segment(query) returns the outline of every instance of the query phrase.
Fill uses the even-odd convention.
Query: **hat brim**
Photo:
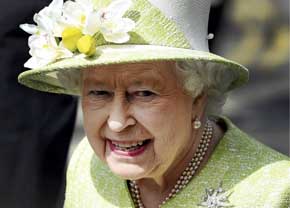
[[[18,79],[20,83],[31,88],[47,92],[75,95],[77,94],[74,90],[64,87],[56,74],[70,70],[77,70],[95,68],[98,66],[118,64],[158,61],[174,61],[191,60],[201,62],[211,63],[219,68],[225,69],[231,71],[235,75],[235,79],[229,86],[228,91],[238,87],[246,83],[249,77],[247,68],[235,62],[208,52],[162,46],[144,45],[105,45],[97,47],[97,53],[92,57],[86,57],[82,55],[75,56],[71,58],[67,58],[48,65],[44,67],[30,70],[24,72],[19,75]]]

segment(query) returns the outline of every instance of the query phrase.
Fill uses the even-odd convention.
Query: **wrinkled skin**
[[[84,121],[84,127],[90,143],[98,157],[107,164],[113,173],[125,179],[130,179],[139,180],[141,184],[146,182],[152,183],[146,180],[151,180],[160,186],[169,186],[169,181],[174,180],[180,174],[191,158],[196,148],[197,144],[203,130],[195,130],[192,123],[195,118],[204,119],[204,110],[206,102],[206,96],[200,96],[194,100],[183,89],[181,82],[181,78],[176,71],[174,62],[153,62],[151,63],[142,63],[104,66],[93,69],[84,70],[82,76],[82,105]],[[109,147],[108,140],[113,140],[117,142],[129,144],[136,141],[141,141],[146,139],[151,139],[146,149],[142,154],[135,157],[128,157],[115,154]]]

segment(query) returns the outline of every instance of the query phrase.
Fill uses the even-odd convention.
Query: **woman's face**
[[[159,177],[174,168],[191,146],[193,142],[192,131],[193,103],[192,98],[184,93],[181,83],[178,81],[175,70],[175,64],[172,62],[155,62],[153,63],[142,63],[99,67],[96,69],[84,70],[82,77],[83,81],[82,94],[82,104],[85,130],[90,143],[98,157],[104,161],[115,174],[127,179],[134,179]]]

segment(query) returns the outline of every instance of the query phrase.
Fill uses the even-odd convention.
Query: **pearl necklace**
[[[200,142],[196,151],[193,157],[186,168],[184,170],[169,194],[162,202],[159,206],[159,208],[164,204],[170,199],[176,196],[182,189],[186,187],[186,186],[194,175],[205,155],[209,146],[209,144],[212,138],[213,132],[213,128],[210,123],[211,122],[207,121]],[[136,208],[145,208],[141,200],[140,192],[138,187],[136,181],[129,181],[129,188]]]

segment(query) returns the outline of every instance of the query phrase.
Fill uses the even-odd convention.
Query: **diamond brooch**
[[[228,198],[233,193],[226,193],[225,190],[222,189],[222,182],[220,182],[219,187],[215,189],[212,188],[208,189],[206,187],[205,191],[205,195],[202,197],[202,201],[198,206],[209,208],[226,208],[233,207],[235,206],[231,205]]]

